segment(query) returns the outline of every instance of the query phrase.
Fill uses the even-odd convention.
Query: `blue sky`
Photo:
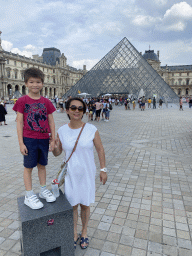
[[[85,63],[87,66],[87,70],[91,68],[121,40],[125,37],[130,41],[139,52],[143,52],[149,49],[149,45],[155,52],[160,51],[160,60],[162,65],[175,65],[184,64],[188,65],[192,64],[192,0],[179,1],[177,0],[69,0],[54,1],[48,0],[5,0],[7,1],[0,0],[0,29],[2,32],[2,45],[5,50],[21,54],[29,57],[35,54],[42,54],[43,48],[50,47],[57,47],[67,58],[67,64],[81,69]]]

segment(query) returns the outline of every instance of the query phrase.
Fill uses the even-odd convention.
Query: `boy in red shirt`
[[[44,73],[40,70],[36,68],[30,68],[24,71],[24,76],[25,84],[28,89],[28,94],[18,99],[16,103],[12,109],[17,112],[17,131],[20,150],[24,157],[24,182],[26,190],[26,194],[25,198],[24,203],[32,209],[39,209],[43,207],[43,203],[37,198],[32,189],[32,178],[31,176],[33,168],[37,166],[39,179],[41,187],[41,190],[39,194],[39,197],[44,199],[48,202],[54,202],[56,199],[54,195],[46,188],[46,166],[48,162],[48,150],[52,151],[55,146],[55,126],[53,117],[52,113],[56,110],[50,100],[41,96],[40,92],[43,87],[44,77]],[[49,146],[49,133],[51,133],[51,140]]]

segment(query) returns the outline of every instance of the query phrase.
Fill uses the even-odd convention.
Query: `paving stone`
[[[102,247],[102,251],[103,251],[107,252],[112,253],[116,252],[118,245],[118,243],[110,242],[111,241],[106,241],[104,244],[103,249]]]
[[[127,256],[131,256],[132,255],[131,252],[132,250],[130,246],[121,245],[121,243],[118,247],[117,252],[118,255]]]

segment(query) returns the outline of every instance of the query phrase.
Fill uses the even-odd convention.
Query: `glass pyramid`
[[[73,86],[71,88],[63,97],[72,96],[72,97],[77,96],[79,92],[84,93],[89,93],[91,97],[97,97],[108,93],[113,94],[130,94],[137,98],[141,90],[143,90],[146,98],[151,98],[156,95],[157,100],[161,98],[170,102],[179,102],[177,94],[173,91],[170,87],[161,77],[150,65],[134,47],[128,40],[127,38],[124,38],[110,51],[84,76]]]

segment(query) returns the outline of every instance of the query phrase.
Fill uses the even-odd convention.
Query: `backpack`
[[[109,109],[112,110],[113,108],[111,102],[109,105]]]

